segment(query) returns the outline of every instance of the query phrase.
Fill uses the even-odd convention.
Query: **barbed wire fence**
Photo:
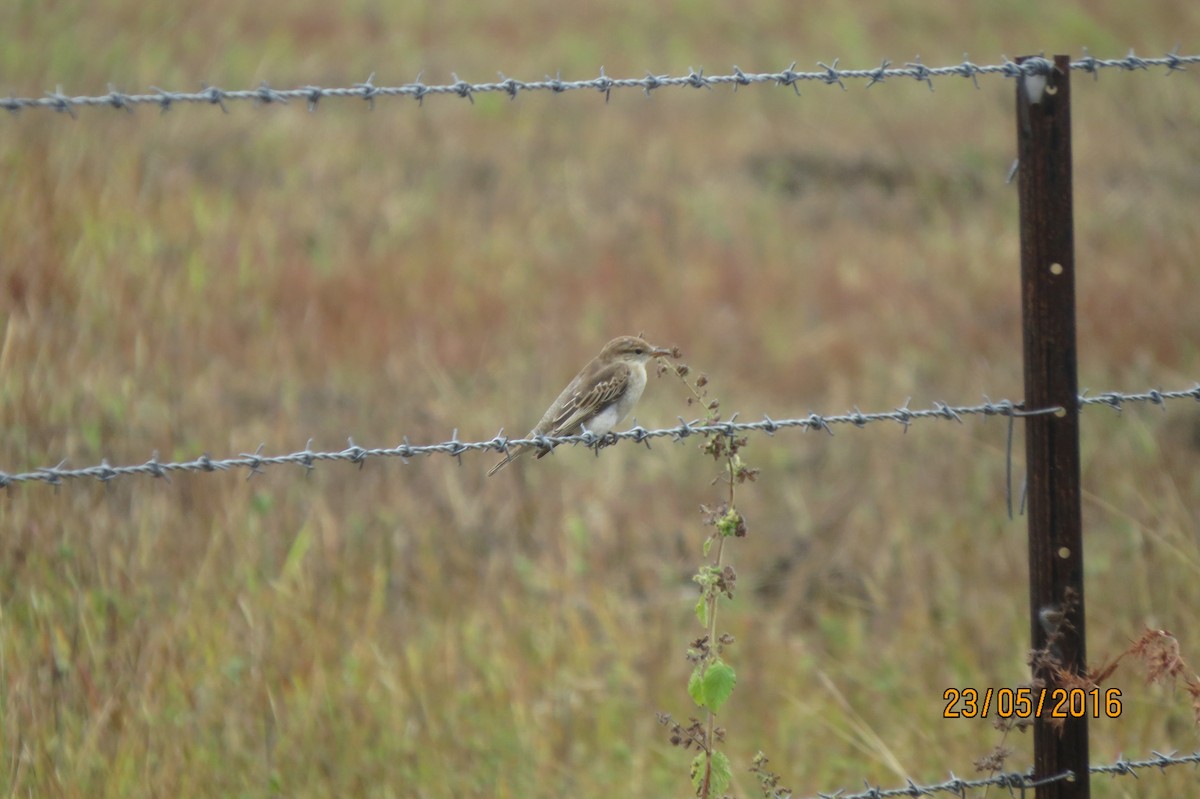
[[[411,98],[422,104],[427,97],[454,96],[473,102],[476,95],[501,94],[514,99],[523,92],[552,92],[593,91],[603,93],[607,102],[614,90],[641,89],[646,95],[663,88],[710,89],[721,86],[771,85],[791,88],[798,96],[800,83],[822,84],[846,89],[846,82],[865,81],[868,88],[891,79],[909,79],[925,83],[932,92],[934,79],[957,77],[971,80],[978,89],[980,76],[1018,77],[1049,74],[1056,66],[1046,58],[1034,58],[1018,63],[1004,57],[1001,63],[978,65],[966,59],[957,64],[936,67],[926,66],[918,58],[896,67],[888,59],[871,69],[841,69],[837,58],[829,64],[818,62],[816,71],[796,71],[797,62],[778,72],[745,72],[735,65],[728,74],[705,75],[703,69],[690,69],[686,75],[648,74],[639,78],[612,78],[601,67],[599,77],[579,80],[563,80],[560,76],[537,81],[523,81],[501,75],[496,82],[468,82],[453,74],[451,83],[427,84],[418,79],[401,85],[376,85],[374,72],[363,82],[344,87],[307,86],[278,90],[264,82],[254,89],[228,90],[204,84],[199,92],[178,92],[151,86],[151,93],[129,94],[110,86],[104,95],[67,95],[61,86],[41,97],[0,97],[0,108],[15,113],[23,110],[48,109],[76,117],[76,108],[99,107],[130,111],[141,105],[157,106],[163,113],[182,103],[216,106],[227,112],[229,103],[248,102],[262,106],[302,101],[314,112],[325,99],[355,99],[366,101],[372,110],[377,100],[389,98]],[[1153,67],[1165,68],[1167,76],[1200,62],[1200,55],[1180,55],[1178,47],[1160,57],[1140,58],[1131,50],[1124,58],[1098,59],[1087,54],[1070,64],[1070,69],[1098,77],[1103,70],[1146,71]]]
[[[817,792],[816,799],[891,799],[895,797],[923,797],[944,794],[965,797],[967,791],[995,787],[1006,789],[1010,796],[1025,796],[1025,791],[1059,783],[1075,781],[1077,775],[1070,770],[1037,779],[1030,771],[1003,773],[974,779],[958,777],[951,771],[945,781],[934,783],[918,783],[910,779],[904,786],[889,788],[867,784],[864,790],[851,793],[841,789],[830,792]],[[1089,767],[1089,774],[1098,775],[1137,777],[1139,771],[1157,768],[1160,772],[1175,766],[1200,766],[1200,750],[1182,756],[1175,752],[1163,753],[1152,750],[1151,757],[1130,760],[1122,755],[1112,762],[1094,764]],[[790,795],[780,792],[775,795],[780,799],[785,799]]]
[[[978,89],[980,77],[1043,78],[1064,67],[1098,78],[1102,71],[1142,72],[1162,67],[1167,77],[1200,62],[1200,55],[1181,55],[1178,47],[1160,57],[1140,58],[1131,50],[1124,58],[1098,59],[1086,53],[1078,60],[1053,62],[1043,56],[983,65],[968,61],[933,68],[917,59],[895,67],[888,59],[870,69],[841,69],[837,59],[812,71],[796,71],[796,62],[778,72],[745,72],[736,66],[727,74],[705,75],[703,68],[678,75],[648,73],[641,78],[612,78],[601,68],[598,78],[565,81],[559,76],[538,81],[520,81],[500,74],[498,81],[471,83],[453,74],[451,83],[427,84],[420,79],[400,85],[376,85],[374,73],[363,82],[343,87],[306,86],[278,91],[265,82],[253,89],[231,90],[205,85],[197,92],[168,91],[154,86],[150,93],[128,94],[111,87],[102,95],[67,95],[61,87],[40,97],[0,96],[0,109],[12,112],[51,110],[77,118],[77,109],[93,107],[132,111],[140,105],[156,106],[164,113],[183,103],[215,106],[228,113],[230,104],[244,102],[262,106],[303,102],[314,112],[324,100],[357,99],[374,109],[376,100],[407,97],[422,104],[427,97],[459,97],[473,103],[477,95],[500,95],[515,99],[523,92],[598,91],[608,102],[614,90],[639,89],[647,96],[662,88],[707,89],[764,85],[791,88],[797,96],[804,82],[846,89],[849,82],[865,82],[867,88],[894,79],[915,80],[934,90],[934,80],[956,77],[970,80]],[[639,427],[598,437],[586,432],[576,436],[509,438],[502,430],[489,440],[460,441],[456,429],[448,440],[427,444],[402,443],[391,447],[361,447],[350,437],[344,450],[313,451],[311,439],[303,450],[277,455],[264,455],[265,443],[252,452],[218,459],[205,454],[191,460],[161,461],[157,452],[141,464],[110,465],[106,459],[95,465],[69,469],[65,461],[27,471],[0,471],[0,488],[11,489],[30,482],[59,487],[69,480],[94,479],[106,484],[121,477],[146,476],[169,480],[172,473],[210,473],[246,470],[247,480],[273,466],[294,465],[311,472],[319,462],[350,462],[362,467],[371,459],[398,458],[405,462],[422,456],[447,455],[461,461],[464,454],[504,454],[516,446],[553,450],[558,445],[585,445],[595,450],[627,440],[648,446],[658,438],[678,443],[695,436],[773,435],[786,430],[833,432],[838,425],[860,428],[890,421],[906,430],[914,423],[934,420],[962,422],[969,416],[996,416],[1008,419],[1010,455],[1013,423],[1019,418],[1058,415],[1065,409],[1059,406],[1027,407],[1024,401],[984,399],[982,403],[953,405],[937,401],[927,408],[912,409],[907,402],[893,410],[825,415],[814,413],[793,418],[705,423],[680,419],[676,426],[653,429]],[[1014,794],[1078,779],[1079,775],[1068,769],[1035,779],[1033,772],[993,774],[979,779],[962,779],[951,772],[946,781],[889,788],[867,785],[861,792],[818,793],[822,799],[877,799],[951,794],[964,797],[965,791],[996,786]],[[1165,405],[1180,400],[1200,401],[1199,382],[1189,389],[1078,394],[1078,409],[1105,406],[1119,413],[1128,405]],[[1089,765],[1088,774],[1136,777],[1139,771],[1200,764],[1200,750],[1188,755],[1154,752],[1152,757]]]
[[[90,478],[107,483],[122,477],[147,476],[168,480],[173,472],[217,473],[245,469],[248,480],[271,466],[298,465],[311,472],[319,462],[350,462],[362,466],[371,458],[400,458],[403,462],[423,456],[446,455],[461,460],[465,453],[507,453],[510,448],[528,446],[551,448],[561,445],[583,445],[596,449],[623,441],[646,444],[657,438],[679,443],[695,436],[732,436],[751,433],[772,436],[784,430],[823,431],[832,436],[839,425],[862,429],[878,423],[896,423],[906,432],[914,422],[951,421],[963,424],[966,417],[1002,417],[1011,423],[1020,418],[1060,413],[1061,407],[1026,409],[1024,402],[986,400],[976,405],[954,405],[938,402],[927,408],[912,409],[908,402],[890,411],[864,412],[858,409],[835,415],[810,414],[801,417],[740,422],[735,419],[713,424],[681,421],[674,427],[647,429],[640,426],[600,437],[587,433],[576,436],[509,438],[501,430],[493,439],[470,442],[459,441],[456,430],[449,440],[425,445],[412,444],[406,439],[399,446],[380,448],[363,448],[350,439],[345,450],[313,451],[311,440],[304,450],[276,456],[262,455],[263,444],[254,452],[217,460],[206,455],[187,461],[159,461],[157,454],[143,464],[113,466],[104,461],[97,465],[71,469],[62,464],[22,473],[0,472],[0,488],[10,489],[22,483],[41,483],[58,487],[68,480]],[[1076,775],[1070,770],[1039,778],[1031,771],[1000,773],[973,779],[949,773],[945,781],[921,784],[909,779],[905,785],[891,788],[867,784],[863,791],[848,793],[844,789],[816,794],[817,799],[889,799],[893,797],[921,797],[945,794],[964,797],[967,791],[997,787],[1023,797],[1028,790],[1074,780]],[[1078,397],[1079,408],[1107,407],[1120,415],[1127,405],[1150,405],[1165,410],[1168,403],[1181,400],[1200,402],[1200,382],[1190,388],[1175,390],[1150,389],[1134,393],[1112,391]],[[1200,767],[1200,750],[1187,754],[1151,752],[1151,757],[1134,760],[1121,756],[1112,762],[1091,764],[1089,774],[1137,777],[1138,771],[1188,765]]]
[[[448,440],[427,444],[412,444],[407,438],[393,447],[361,447],[351,437],[343,450],[314,451],[311,439],[303,450],[277,455],[263,455],[264,443],[252,453],[242,453],[234,457],[214,458],[207,454],[185,461],[160,461],[157,452],[146,463],[114,466],[103,460],[97,465],[68,469],[64,460],[55,466],[20,472],[0,470],[0,488],[9,488],[22,483],[42,483],[59,487],[66,480],[90,478],[106,483],[123,477],[140,476],[170,479],[170,474],[180,472],[210,473],[246,469],[250,478],[271,466],[297,465],[311,472],[319,462],[348,462],[362,466],[370,459],[400,458],[403,462],[422,456],[445,455],[459,459],[466,453],[507,453],[518,446],[552,450],[559,445],[582,445],[598,449],[624,440],[647,445],[656,438],[679,442],[694,436],[732,436],[747,433],[774,434],[782,430],[823,431],[832,435],[836,426],[863,428],[876,423],[891,422],[907,429],[915,422],[934,420],[961,422],[971,416],[1018,418],[1057,413],[1060,407],[1026,409],[1024,402],[1005,400],[993,401],[986,398],[976,405],[954,405],[938,402],[927,408],[912,409],[908,402],[890,411],[864,412],[856,408],[846,413],[833,415],[810,414],[802,417],[738,422],[736,416],[729,421],[708,424],[680,419],[677,426],[653,429],[638,426],[601,437],[587,432],[575,436],[510,438],[501,430],[491,439],[479,441],[459,441],[456,429]],[[1104,406],[1119,412],[1129,404],[1149,404],[1163,407],[1170,401],[1189,399],[1200,402],[1200,383],[1190,388],[1166,391],[1152,389],[1136,393],[1112,391],[1094,395],[1080,394],[1079,407]]]
[[[818,799],[889,799],[893,797],[914,797],[933,796],[944,793],[964,797],[966,791],[980,788],[997,787],[1007,789],[1011,795],[1024,796],[1026,790],[1073,780],[1078,776],[1069,770],[1054,775],[1035,779],[1031,772],[1019,772],[993,775],[985,778],[965,779],[950,773],[949,778],[941,783],[919,784],[910,780],[904,787],[884,788],[868,785],[862,792],[848,793],[843,790],[817,793]],[[1136,777],[1138,771],[1154,768],[1161,770],[1174,766],[1189,765],[1195,766],[1200,765],[1200,750],[1187,755],[1153,752],[1151,757],[1138,760],[1129,760],[1122,756],[1113,762],[1089,766],[1089,773],[1114,776],[1127,775]]]

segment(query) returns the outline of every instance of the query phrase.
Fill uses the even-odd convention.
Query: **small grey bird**
[[[527,437],[547,436],[556,437],[577,435],[585,430],[597,436],[603,436],[610,432],[628,415],[640,398],[647,382],[646,363],[652,358],[672,355],[672,350],[653,346],[637,336],[622,336],[612,340],[585,366],[559,395]],[[551,449],[528,446],[515,447],[489,471],[488,476],[493,475],[510,462],[531,449],[539,449],[537,457],[545,456]]]

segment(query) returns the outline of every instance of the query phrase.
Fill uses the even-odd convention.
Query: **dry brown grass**
[[[612,335],[643,330],[710,374],[727,413],[786,415],[1020,395],[1016,193],[1002,182],[1014,152],[1012,84],[994,79],[872,87],[686,92],[542,95],[460,101],[329,103],[312,117],[299,107],[83,112],[79,121],[37,112],[2,120],[0,468],[23,471],[67,457],[75,465],[270,449],[427,441],[524,431],[579,361]],[[248,482],[232,474],[15,489],[0,498],[0,787],[11,796],[656,796],[687,791],[687,773],[654,720],[657,709],[684,713],[695,571],[713,467],[692,445],[561,452],[485,481],[486,457],[269,472]],[[739,796],[752,792],[757,749],[798,793],[958,772],[998,742],[989,723],[941,719],[944,688],[1017,685],[1029,676],[1024,521],[1004,518],[1004,423],[994,421],[753,439],[750,457],[763,474],[739,502],[753,530],[733,551],[741,593],[721,618],[738,639],[738,688],[724,715]],[[921,54],[928,65],[1036,51],[1160,52],[1200,28],[1195,4],[1058,6],[1018,3],[864,11],[781,3],[581,10],[543,2],[495,12],[473,4],[212,3],[158,6],[113,1],[30,5],[6,12],[0,60],[5,92],[134,90],[145,86],[351,84],[375,70],[381,81],[512,76],[677,73],[689,67],[767,69],[841,56],[846,67]],[[1189,385],[1200,373],[1197,254],[1200,250],[1200,90],[1195,73],[1074,78],[1082,385],[1099,389]],[[1194,407],[1084,416],[1089,652],[1118,653],[1146,627],[1171,629],[1188,661],[1200,661],[1200,434]],[[1124,717],[1093,723],[1093,758],[1197,746],[1188,700],[1128,678]],[[651,384],[637,417],[649,427],[689,412],[676,383]],[[1194,777],[1167,773],[1110,789],[1178,792]]]

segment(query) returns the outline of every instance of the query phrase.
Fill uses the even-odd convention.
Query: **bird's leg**
[[[591,436],[593,440],[586,445],[593,449],[594,453],[598,456],[601,439],[597,437],[590,431],[585,423],[580,423],[580,434],[585,437]]]
[[[616,435],[611,431],[607,433],[598,435],[589,429],[586,424],[580,424],[581,435],[585,436],[592,436],[592,441],[587,445],[593,449],[594,453],[598,456],[600,449],[616,442]]]

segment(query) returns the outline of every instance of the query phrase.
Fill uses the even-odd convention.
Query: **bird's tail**
[[[492,476],[502,469],[509,463],[524,454],[528,448],[520,447],[522,448],[514,448],[506,454],[504,458],[498,462],[495,466],[491,468],[487,474],[488,477]]]

